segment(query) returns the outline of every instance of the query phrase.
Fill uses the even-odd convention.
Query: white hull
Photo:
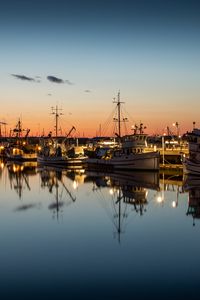
[[[150,152],[148,153],[133,154],[127,155],[123,155],[118,157],[114,157],[109,159],[100,159],[92,158],[86,159],[87,166],[90,168],[91,167],[99,167],[112,168],[118,170],[159,170],[159,166],[160,158],[159,153],[155,152]]]

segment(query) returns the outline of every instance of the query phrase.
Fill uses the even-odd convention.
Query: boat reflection
[[[35,176],[36,174],[36,163],[34,162],[22,162],[24,163],[16,162],[7,162],[6,166],[7,166],[8,173],[8,177],[10,182],[10,189],[14,189],[17,193],[20,199],[22,196],[22,194],[25,189],[28,189],[30,192],[31,188],[29,182],[29,177],[31,176]]]
[[[91,190],[95,194],[95,198],[106,211],[115,228],[115,236],[118,236],[119,242],[121,233],[125,231],[125,222],[129,219],[134,220],[130,217],[130,213],[141,217],[147,213],[149,201],[151,205],[162,206],[170,202],[170,207],[177,208],[179,200],[179,195],[185,192],[189,194],[189,205],[187,215],[192,215],[194,219],[199,218],[200,212],[200,177],[188,178],[184,182],[184,189],[183,186],[183,180],[181,174],[168,174],[166,173],[134,171],[130,172],[126,171],[112,172],[95,172],[82,169],[76,169],[56,168],[53,166],[38,166],[36,162],[27,162],[21,163],[7,162],[7,164],[1,162],[0,175],[0,179],[3,180],[9,179],[10,189],[15,191],[20,199],[23,199],[23,203],[14,211],[25,211],[39,205],[41,206],[41,202],[39,199],[39,204],[27,202],[27,192],[35,192],[31,189],[31,185],[34,181],[34,188],[37,188],[38,182],[34,180],[30,180],[30,176],[35,176],[35,179],[39,180],[39,186],[44,192],[42,199],[44,203],[48,198],[47,209],[52,212],[53,218],[58,219],[63,214],[64,208],[74,203],[81,194],[81,185],[86,184],[89,186],[88,196]]]
[[[99,199],[102,207],[103,206],[115,229],[114,233],[114,237],[117,237],[119,244],[121,240],[121,234],[125,232],[125,228],[130,214],[138,214],[141,216],[146,212],[146,208],[148,204],[147,195],[150,190],[159,191],[159,174],[154,172],[118,172],[110,173],[90,172],[86,172],[88,180],[90,178],[93,182],[93,190],[96,194]],[[109,195],[105,195],[102,191],[102,189],[109,191]]]
[[[172,196],[175,192],[176,198],[172,197],[171,202],[171,204],[170,204],[172,208],[177,208],[178,206],[179,195],[183,193],[184,193],[183,186],[183,178],[182,174],[174,172],[171,174],[168,172],[162,171],[160,174],[160,189],[158,193],[157,194],[156,199],[157,203],[164,205],[165,199],[166,198],[165,195],[169,192],[170,192]]]
[[[187,193],[188,191],[188,208],[186,214],[188,216],[192,216],[193,222],[193,226],[195,226],[195,221],[198,219],[200,219],[200,177],[198,176],[187,174],[189,175],[185,175],[184,180],[184,189]]]
[[[40,175],[41,184],[41,188],[45,189],[47,188],[50,194],[54,194],[54,200],[48,207],[53,213],[53,218],[59,219],[60,214],[64,213],[63,212],[63,206],[67,206],[76,201],[76,197],[67,185],[67,183],[65,179],[67,178],[68,170],[59,168],[57,169],[52,167],[44,166],[40,168],[38,168],[38,172]]]

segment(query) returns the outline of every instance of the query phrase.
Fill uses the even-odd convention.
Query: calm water
[[[200,186],[198,182],[188,182],[186,190],[182,185],[181,177],[160,175],[160,179],[154,174],[149,173],[111,174],[100,174],[92,172],[61,170],[45,168],[37,168],[33,165],[19,165],[15,164],[5,165],[2,162],[0,172],[0,277],[1,294],[5,298],[14,297],[42,299],[46,298],[61,299],[120,299],[140,299],[152,297],[160,299],[167,298],[195,298],[198,294],[198,288],[200,280],[200,223],[198,219],[200,200],[198,196]],[[197,186],[191,189],[191,185]]]

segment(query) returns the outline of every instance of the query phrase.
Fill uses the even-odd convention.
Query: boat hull
[[[18,161],[35,161],[37,160],[37,156],[34,152],[32,155],[32,153],[30,154],[18,154],[14,155],[10,154],[6,154],[6,158],[7,160]]]
[[[185,174],[190,174],[199,175],[200,177],[200,162],[197,162],[196,160],[196,162],[189,159],[185,159],[183,162],[183,170]]]
[[[109,159],[105,159],[101,158],[102,159],[91,158],[86,160],[87,166],[89,168],[95,167],[98,168],[98,167],[103,168],[108,168],[116,170],[159,170],[159,168],[160,156],[158,152],[150,152],[148,153],[132,154],[127,156],[123,156],[115,157]]]
[[[67,159],[64,157],[58,157],[54,156],[56,157],[52,156],[53,157],[45,156],[38,156],[37,158],[37,162],[41,164],[45,164],[58,165],[58,164],[61,165],[59,164],[66,165],[67,163]]]
[[[78,166],[84,164],[85,159],[84,157],[78,158],[70,158],[62,156],[63,157],[58,157],[54,156],[50,157],[42,156],[38,156],[37,158],[37,162],[40,164],[53,165],[55,166],[60,165],[68,167],[73,166]]]

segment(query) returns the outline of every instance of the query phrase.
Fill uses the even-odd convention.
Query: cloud
[[[52,82],[57,83],[64,83],[64,80],[56,77],[54,76],[47,76],[47,79]]]
[[[92,91],[87,89],[83,92],[89,93]]]
[[[68,80],[64,80],[60,78],[53,76],[49,75],[51,76],[47,76],[47,79],[52,82],[60,84],[63,83],[67,83],[68,85],[72,85],[73,83]]]
[[[11,74],[12,76],[18,79],[26,81],[34,81],[35,83],[35,79],[24,75],[15,74]]]

